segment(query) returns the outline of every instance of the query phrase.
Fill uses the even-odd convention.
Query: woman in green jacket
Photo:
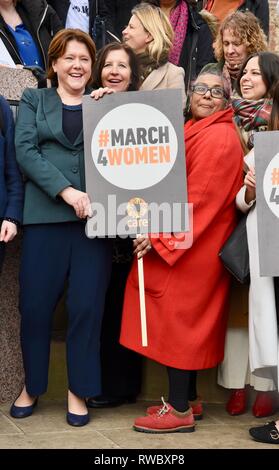
[[[92,79],[92,69],[95,59],[95,47],[91,37],[79,30],[67,29],[59,32],[52,41],[49,50],[49,64],[48,77],[56,86],[52,88],[36,90],[28,89],[24,92],[20,105],[16,131],[17,160],[25,176],[24,233],[20,278],[21,339],[25,374],[25,386],[9,412],[15,418],[23,418],[32,414],[38,398],[47,388],[51,325],[53,313],[67,281],[68,330],[67,335],[68,405],[67,420],[70,425],[82,426],[88,423],[89,417],[84,397],[100,394],[99,341],[106,289],[108,284],[111,266],[111,242],[107,239],[88,239],[85,234],[85,221],[90,211],[90,201],[85,189],[84,158],[84,148],[82,126],[82,98]]]

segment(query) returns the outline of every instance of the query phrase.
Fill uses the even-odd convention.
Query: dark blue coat
[[[89,0],[88,4],[89,6],[89,34],[92,35],[93,26],[96,15],[98,14],[104,19],[106,24],[106,28],[111,31],[113,29],[111,20],[108,9],[104,0]],[[69,8],[70,4],[70,0],[48,0],[48,4],[55,10],[63,24],[65,26],[66,21]]]
[[[16,162],[14,140],[14,125],[12,113],[8,104],[4,98],[0,94],[0,104],[2,116],[2,122],[3,128],[0,132],[0,219],[7,218],[11,218],[20,222],[22,221],[23,201],[23,181]]]
[[[260,23],[267,37],[269,36],[269,5],[268,0],[244,0],[238,9],[242,11],[251,11],[260,21]]]

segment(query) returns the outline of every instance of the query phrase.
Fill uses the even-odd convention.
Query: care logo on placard
[[[148,205],[145,200],[139,197],[134,197],[128,201],[126,210],[129,218],[127,221],[127,225],[130,227],[138,228],[147,227],[148,225]]]
[[[148,209],[148,205],[144,200],[144,199],[137,197],[133,197],[135,198],[130,199],[127,204],[127,212],[130,217],[138,219],[141,218],[147,214]]]
[[[102,118],[99,122],[92,137],[91,150],[94,164],[102,176],[110,183],[120,188],[134,190],[148,188],[162,181],[171,170],[176,160],[178,147],[177,136],[173,126],[167,117],[160,111],[151,106],[139,103],[131,103],[116,107]],[[138,127],[139,113],[141,117],[141,125]]]
[[[279,217],[279,153],[277,153],[272,159],[266,169],[263,180],[263,190],[265,199],[270,209],[276,217]]]

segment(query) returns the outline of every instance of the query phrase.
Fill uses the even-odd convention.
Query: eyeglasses
[[[224,98],[225,94],[224,90],[221,88],[217,87],[213,87],[211,88],[206,85],[200,84],[196,84],[191,87],[192,91],[192,92],[196,93],[200,95],[204,95],[208,92],[206,91],[210,91],[210,93],[211,97],[215,98],[220,99]]]

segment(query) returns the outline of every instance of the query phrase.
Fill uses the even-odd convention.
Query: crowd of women
[[[0,0],[0,35],[16,64],[46,71],[46,80],[40,80],[40,89],[25,89],[21,98],[14,136],[13,118],[7,102],[1,97],[0,196],[0,269],[3,264],[5,245],[15,237],[19,226],[24,225],[21,259],[19,309],[21,317],[21,345],[25,376],[25,385],[11,406],[10,413],[13,418],[26,418],[33,413],[40,397],[47,390],[52,321],[54,311],[65,290],[68,315],[67,340],[68,404],[66,418],[71,426],[85,426],[90,420],[88,409],[134,402],[140,391],[142,355],[167,366],[169,395],[162,405],[148,408],[145,416],[135,419],[134,430],[149,433],[194,432],[196,420],[203,418],[203,405],[197,390],[197,371],[219,366],[218,381],[224,388],[234,389],[226,408],[232,416],[246,411],[248,384],[259,391],[252,409],[255,416],[270,416],[278,410],[278,278],[260,277],[255,185],[254,132],[279,129],[279,56],[267,50],[267,2],[230,2],[207,1],[200,13],[195,2],[181,0],[133,2],[128,25],[122,28],[122,41],[113,41],[98,50],[89,34],[93,28],[92,2],[61,2],[59,11],[55,2],[36,1],[36,8],[31,9],[28,1]],[[86,238],[85,222],[91,214],[90,200],[85,188],[85,176],[82,110],[82,97],[88,93],[94,101],[121,91],[181,89],[181,108],[176,111],[184,115],[188,200],[193,206],[192,234],[193,242],[190,248],[184,248],[188,234],[181,235],[178,244],[176,235],[153,234],[135,239]],[[249,326],[242,328],[228,327],[228,315],[246,314],[246,302],[229,308],[231,277],[218,256],[221,248],[238,223],[238,210],[248,212],[247,229],[250,261]],[[141,345],[141,335],[137,260],[143,257],[149,342],[147,348]],[[279,420],[250,429],[251,437],[262,442],[279,443]],[[236,286],[235,295],[248,296],[248,291]],[[118,31],[111,18],[111,31],[119,35]],[[31,16],[35,15],[39,24],[36,30]]]

